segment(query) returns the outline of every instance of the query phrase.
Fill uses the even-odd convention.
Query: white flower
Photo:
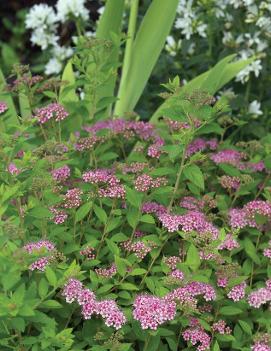
[[[102,15],[105,9],[105,6],[101,6],[103,7],[101,7],[96,11],[101,15]]]
[[[48,62],[45,67],[45,74],[48,75],[55,74],[59,74],[61,72],[62,68],[62,63],[56,58],[51,58]]]
[[[249,104],[248,112],[251,114],[256,115],[258,116],[263,114],[263,113],[260,108],[261,108],[261,103],[256,100],[255,100]]]
[[[31,37],[30,39],[33,44],[36,45],[40,46],[42,50],[44,50],[48,48],[48,46],[54,45],[56,44],[59,37],[54,34],[55,33],[45,31],[42,27],[36,29],[32,32]]]
[[[207,35],[206,32],[208,26],[204,23],[202,23],[200,22],[197,27],[196,29],[199,35],[202,37],[206,38]]]
[[[68,20],[71,15],[75,17],[81,18],[86,21],[89,17],[89,13],[88,9],[84,6],[85,4],[85,0],[58,0],[57,5],[56,3],[57,15],[58,19],[63,23],[67,20]]]
[[[244,69],[241,71],[239,73],[236,78],[236,81],[241,81],[239,82],[244,83],[248,81],[250,73],[253,72],[256,77],[258,77],[261,69],[262,69],[261,61],[259,60],[255,60]]]
[[[224,45],[232,42],[233,41],[233,37],[232,33],[228,31],[224,31],[223,34],[222,42]]]
[[[172,56],[176,56],[177,51],[180,49],[181,45],[181,40],[175,41],[174,37],[172,36],[168,36],[166,40],[166,43],[165,48],[169,53]]]
[[[66,59],[67,58],[71,57],[73,53],[73,49],[71,47],[67,47],[63,46],[55,45],[52,50],[52,52],[53,56],[57,58],[60,61],[62,61]]]
[[[57,20],[56,15],[53,8],[48,6],[47,4],[37,4],[39,5],[34,5],[26,16],[25,25],[26,23],[26,28],[33,29],[49,29],[51,30],[55,29],[55,24]]]

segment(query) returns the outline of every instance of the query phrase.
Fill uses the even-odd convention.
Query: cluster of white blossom
[[[221,51],[226,49],[230,52],[238,52],[240,58],[245,59],[254,55],[256,59],[242,71],[238,75],[236,79],[242,83],[247,82],[251,73],[258,77],[262,68],[262,61],[266,55],[266,51],[269,47],[271,36],[271,0],[218,0],[212,1],[190,0],[179,0],[178,12],[175,27],[174,34],[167,38],[166,49],[170,55],[175,56],[180,49],[183,41],[186,40],[186,52],[191,55],[196,53],[197,43],[197,36],[200,40],[201,44],[205,41],[207,49],[211,44],[215,36],[218,42],[222,44]]]
[[[85,22],[89,17],[89,11],[85,6],[86,0],[58,0],[54,9],[46,4],[38,4],[33,6],[27,14],[25,23],[27,28],[32,30],[31,39],[32,44],[39,46],[43,50],[49,50],[51,57],[45,67],[45,74],[49,75],[60,73],[63,65],[63,61],[71,56],[73,52],[72,48],[69,46],[60,46],[59,41],[59,36],[57,35],[59,24],[64,23],[68,20],[80,21]]]

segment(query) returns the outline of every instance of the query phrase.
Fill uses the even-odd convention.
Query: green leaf
[[[119,289],[126,290],[139,290],[137,286],[131,283],[123,283],[119,285]]]
[[[242,320],[238,320],[238,322],[240,325],[243,331],[247,334],[251,336],[252,336],[252,329],[248,323]]]
[[[134,229],[135,229],[141,216],[141,214],[140,210],[134,207],[130,207],[128,210],[127,215],[127,220],[130,226]]]
[[[41,207],[35,207],[29,211],[29,215],[33,217],[41,219],[46,218],[48,218],[52,216],[52,213],[47,209],[49,208]]]
[[[120,258],[119,256],[115,256],[115,262],[117,269],[118,273],[123,277],[124,277],[127,271],[127,268],[125,259]]]
[[[43,298],[47,295],[49,286],[48,285],[48,284],[45,278],[42,278],[39,283],[38,289],[39,295],[42,299]]]
[[[113,254],[118,255],[119,255],[119,249],[117,245],[110,239],[106,239],[107,246],[108,248]]]
[[[47,279],[51,286],[56,287],[57,285],[57,278],[54,271],[48,266],[47,266],[45,271],[45,275]]]
[[[142,275],[146,273],[146,270],[142,268],[136,268],[129,274],[133,276],[137,276]]]
[[[136,190],[132,189],[127,186],[126,187],[126,198],[129,203],[133,206],[137,208],[140,208],[141,206],[143,196],[142,194],[137,192]]]
[[[62,77],[62,82],[66,82],[66,84],[61,85],[59,93],[59,102],[62,104],[74,102],[80,101],[76,93],[75,88],[75,78],[72,66],[72,62],[73,61],[69,60],[66,65],[63,72]]]
[[[236,315],[244,312],[239,308],[230,306],[225,306],[221,308],[220,307],[219,313],[222,315],[228,315],[226,316]]]
[[[43,302],[39,305],[42,309],[43,308],[55,309],[62,308],[62,305],[58,302],[54,300],[48,300]]]
[[[257,254],[257,252],[256,248],[251,240],[247,237],[243,240],[243,243],[245,251],[250,258],[257,264],[260,265],[261,262]]]
[[[114,49],[111,55],[111,61],[113,66],[116,66],[118,63],[120,51],[120,37],[122,25],[125,0],[107,0],[105,6],[103,13],[100,18],[98,24],[96,33],[96,37],[99,39],[112,40],[114,33]],[[111,77],[107,83],[103,84],[102,90],[100,93],[100,99],[107,97],[110,97],[114,95],[115,86],[117,75]]]
[[[193,244],[190,244],[189,248],[187,252],[186,261],[185,260],[186,265],[194,271],[196,271],[199,267],[201,263],[201,262],[198,250]]]
[[[116,104],[114,114],[121,116],[125,112],[133,110],[142,93],[154,67],[162,50],[175,18],[179,0],[164,1],[158,0],[153,0],[150,5],[142,21],[131,48],[131,57],[130,64],[124,77],[121,78],[120,89],[118,96],[119,100]]]
[[[212,351],[220,351],[220,348],[218,342],[216,341],[213,346]]]
[[[99,220],[104,224],[106,224],[107,220],[107,215],[105,211],[101,208],[96,205],[94,205],[94,211]]]
[[[184,169],[184,176],[189,180],[195,185],[201,189],[204,190],[204,178],[202,172],[198,166],[194,164],[192,164]]]
[[[19,95],[19,101],[20,113],[22,118],[26,118],[30,117],[32,113],[29,100],[27,96],[22,92],[20,92]]]
[[[79,222],[80,221],[87,216],[87,215],[92,207],[93,203],[92,202],[88,202],[84,204],[76,211],[75,218],[75,222]]]

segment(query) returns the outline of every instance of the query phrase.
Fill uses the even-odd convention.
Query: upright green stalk
[[[124,97],[121,96],[125,94],[124,84],[125,85],[129,68],[130,66],[132,54],[132,48],[135,35],[137,19],[138,9],[139,0],[131,0],[130,11],[127,36],[125,51],[124,55],[123,66],[122,70],[121,79],[118,92],[118,96],[120,100]]]

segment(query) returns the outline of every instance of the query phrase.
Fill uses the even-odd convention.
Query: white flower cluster
[[[49,75],[60,73],[63,65],[63,61],[71,56],[73,52],[72,47],[59,46],[59,37],[57,33],[59,22],[63,23],[70,19],[75,20],[86,21],[89,16],[89,12],[85,6],[86,0],[58,0],[56,4],[56,8],[51,7],[46,4],[39,4],[32,7],[26,17],[25,23],[27,28],[32,30],[31,39],[32,44],[40,46],[42,50],[50,50],[51,58],[45,67],[45,74]]]
[[[222,38],[217,40],[222,44],[221,51],[226,50],[230,52],[238,52],[240,57],[245,59],[252,56],[257,57],[257,59],[238,74],[236,80],[244,83],[248,80],[251,73],[258,77],[262,68],[262,60],[266,56],[265,51],[270,47],[269,42],[271,38],[271,0],[218,0],[212,1],[211,7],[209,1],[195,0],[179,0],[174,35],[167,37],[166,49],[170,55],[175,56],[180,49],[183,41],[186,41],[185,45],[187,54],[195,54],[197,47],[197,42],[201,44],[199,50],[202,50],[204,41],[206,48],[210,48],[210,45],[215,45],[212,38],[220,36],[223,32]]]

